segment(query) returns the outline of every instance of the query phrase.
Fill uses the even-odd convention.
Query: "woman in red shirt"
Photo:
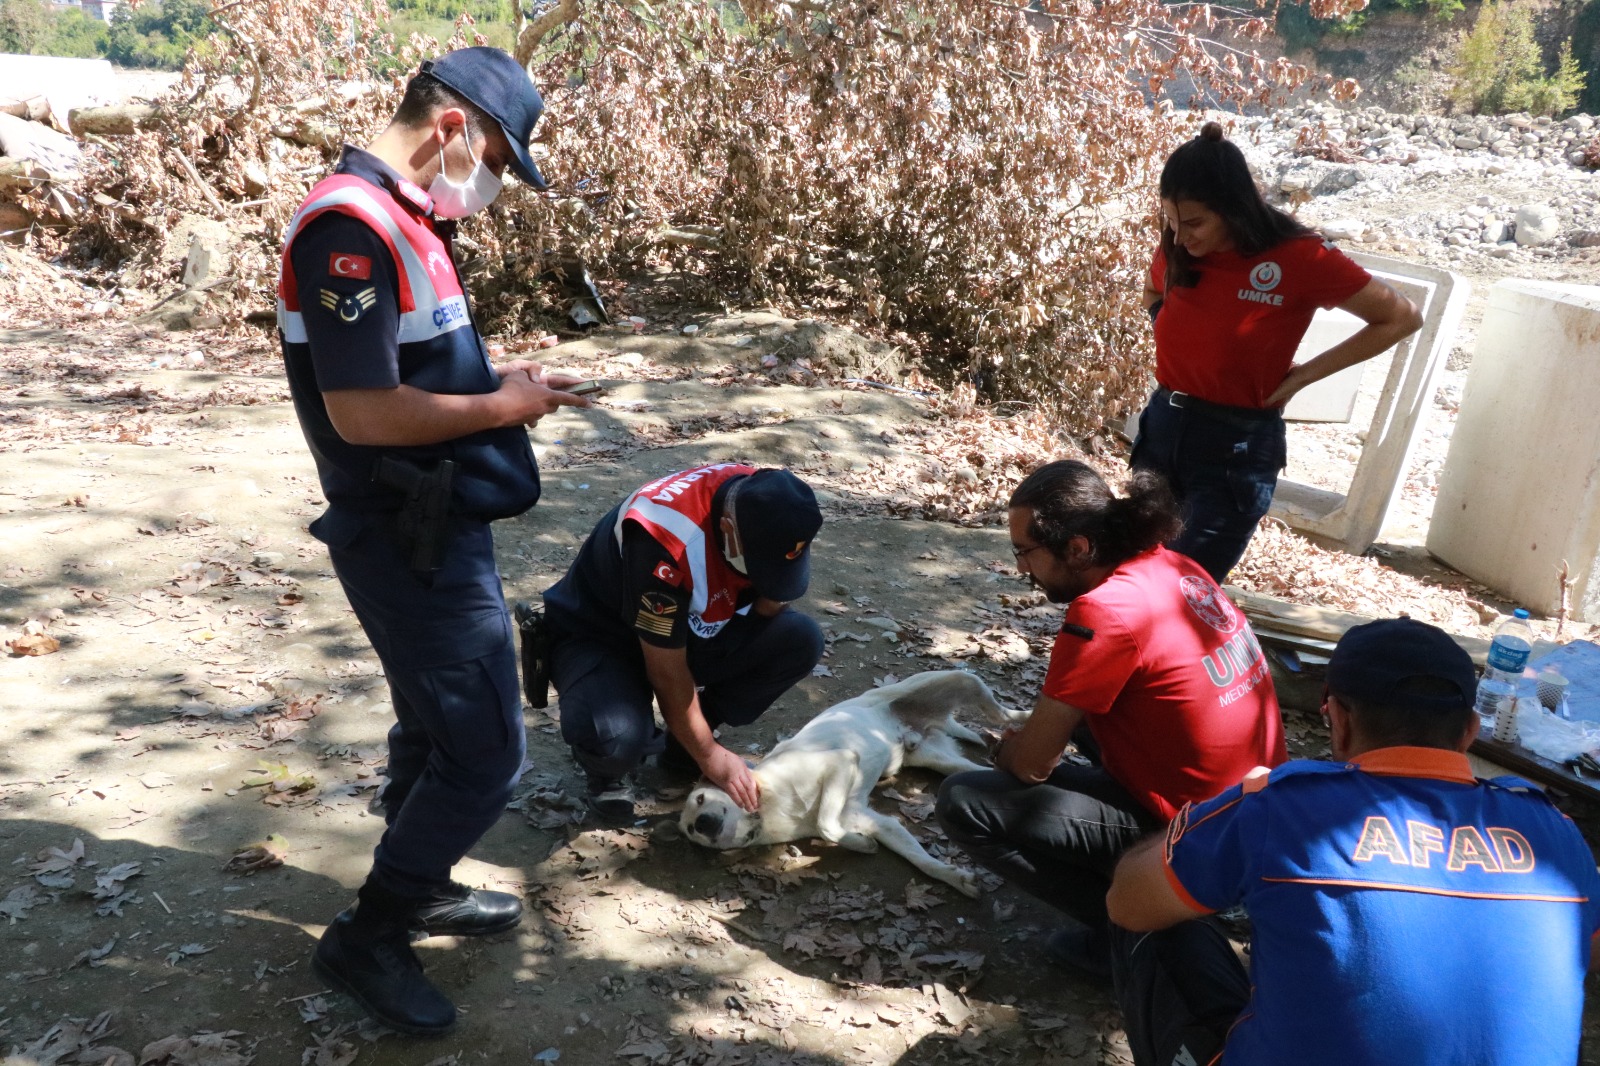
[[[1200,134],[1170,155],[1159,181],[1164,227],[1143,296],[1155,324],[1157,388],[1141,418],[1130,465],[1163,473],[1184,506],[1185,529],[1169,546],[1192,557],[1220,584],[1241,556],[1269,504],[1287,453],[1282,408],[1304,386],[1384,352],[1422,326],[1418,308],[1290,215],[1264,202],[1240,150],[1224,138],[1220,124],[1208,121]],[[1368,323],[1359,332],[1305,363],[1293,364],[1293,357],[1318,307],[1340,307]]]

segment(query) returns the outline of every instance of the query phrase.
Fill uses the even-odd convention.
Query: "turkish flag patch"
[[[653,572],[653,576],[666,584],[676,587],[682,583],[682,577],[679,572],[666,562],[661,562]]]
[[[372,265],[370,257],[345,253],[330,253],[328,272],[335,277],[370,280]]]

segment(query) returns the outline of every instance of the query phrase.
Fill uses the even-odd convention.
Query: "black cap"
[[[811,542],[822,525],[822,516],[812,489],[792,473],[782,469],[760,469],[731,486],[732,508],[748,576],[759,595],[784,602],[800,599],[808,588],[810,572],[809,557]]]
[[[1477,685],[1475,668],[1469,655],[1442,629],[1407,617],[1370,622],[1350,629],[1340,639],[1330,659],[1326,675],[1329,690],[1337,695],[1379,704],[1427,710],[1450,711],[1473,706]],[[1401,683],[1413,678],[1434,678],[1454,686],[1454,694],[1425,696],[1397,691]]]
[[[513,56],[498,48],[482,46],[459,49],[423,63],[420,73],[430,75],[487,113],[500,126],[513,152],[511,166],[521,179],[537,189],[546,189],[546,184],[533,162],[528,147],[532,132],[543,111],[543,101],[529,74]]]

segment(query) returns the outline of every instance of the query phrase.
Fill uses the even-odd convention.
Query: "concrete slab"
[[[1512,279],[1499,281],[1491,292],[1440,482],[1427,542],[1428,550],[1448,564],[1536,612],[1553,616],[1561,607],[1560,573],[1565,565],[1571,574],[1571,613],[1585,621],[1600,621],[1600,419],[1600,361],[1594,356],[1600,340],[1600,288]]]
[[[1452,272],[1353,251],[1351,258],[1415,302],[1423,313],[1423,329],[1395,347],[1361,454],[1347,492],[1343,494],[1280,478],[1270,513],[1293,527],[1324,539],[1353,554],[1362,554],[1377,537],[1409,463],[1421,431],[1428,406],[1466,306],[1469,285]],[[1337,375],[1304,391],[1310,395],[1289,405],[1286,415],[1293,417],[1297,403],[1303,411],[1336,414],[1341,406],[1349,412],[1361,379]],[[1346,313],[1320,311],[1295,360],[1304,361],[1359,327]],[[1348,391],[1350,401],[1340,399]]]

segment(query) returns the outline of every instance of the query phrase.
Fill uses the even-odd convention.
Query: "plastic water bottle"
[[[1487,657],[1487,663],[1484,678],[1514,681],[1523,673],[1531,653],[1534,637],[1527,610],[1519,608],[1513,612],[1513,617],[1502,624],[1495,633]]]

